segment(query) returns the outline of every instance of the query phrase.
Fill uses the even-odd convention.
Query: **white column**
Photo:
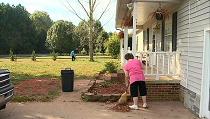
[[[124,56],[127,52],[128,54],[128,27],[125,27],[124,30]],[[122,63],[125,63],[125,60],[123,55],[124,62]]]
[[[128,51],[128,27],[125,27],[124,30],[124,53],[126,54]]]
[[[124,63],[124,52],[123,49],[124,51],[123,46],[124,39],[120,39],[120,51],[121,63],[122,67]]]
[[[136,21],[137,17],[136,13],[137,14],[136,8],[136,4],[138,3],[134,2],[133,7],[133,30],[132,43],[132,52],[135,57],[136,53],[137,49],[136,51],[137,47],[136,45],[137,45],[136,31],[136,25],[137,19]]]

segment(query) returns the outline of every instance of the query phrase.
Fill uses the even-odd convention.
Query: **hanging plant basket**
[[[124,26],[132,26],[133,24],[133,18],[127,18],[124,23]]]
[[[164,17],[162,12],[157,11],[155,14],[156,20],[163,20]]]
[[[160,7],[155,11],[149,14],[149,17],[152,19],[154,19],[158,21],[164,20],[169,18],[170,14],[168,10],[163,8],[161,8],[161,4],[160,3]]]
[[[118,34],[118,36],[120,39],[124,38],[124,32],[122,31],[121,30]]]

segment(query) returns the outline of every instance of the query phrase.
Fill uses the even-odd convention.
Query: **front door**
[[[201,101],[200,110],[201,108],[200,113],[200,117],[204,117],[208,119],[210,119],[210,95],[209,97],[210,93],[210,30],[206,30],[204,34],[205,34],[204,39],[205,37],[204,42],[204,55],[203,59],[204,57],[203,68],[203,74],[201,94]]]

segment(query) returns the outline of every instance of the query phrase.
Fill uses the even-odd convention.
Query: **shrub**
[[[82,55],[86,55],[87,53],[84,47],[81,52]]]
[[[36,61],[36,54],[34,50],[33,49],[31,57],[32,61]]]
[[[106,62],[104,66],[104,70],[103,68],[102,72],[115,73],[117,72],[119,65],[118,63],[114,62]]]
[[[9,52],[10,60],[11,61],[15,61],[16,59],[14,54],[12,50],[10,48],[10,54]]]
[[[57,59],[58,53],[54,53],[56,52],[54,50],[51,54],[53,61],[56,61]]]
[[[108,52],[111,54],[112,58],[118,58],[120,51],[120,42],[119,37],[115,34],[113,34],[109,39],[106,45],[107,47]]]

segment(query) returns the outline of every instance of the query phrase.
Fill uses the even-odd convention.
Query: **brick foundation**
[[[147,89],[148,93],[147,98],[148,101],[179,101],[180,88],[180,84],[178,80],[162,81],[164,80],[155,80],[151,81],[146,81]],[[118,100],[121,94],[114,94],[116,95],[110,94],[105,95],[99,94],[95,94],[87,92],[84,92],[82,95],[82,99],[84,99],[86,101],[98,101],[100,102],[113,101],[113,102]]]
[[[171,80],[167,81],[161,80],[154,80],[152,81],[146,81],[148,95],[147,96],[147,100],[150,101],[179,101],[180,97],[179,99],[180,87],[180,81],[178,80]]]

